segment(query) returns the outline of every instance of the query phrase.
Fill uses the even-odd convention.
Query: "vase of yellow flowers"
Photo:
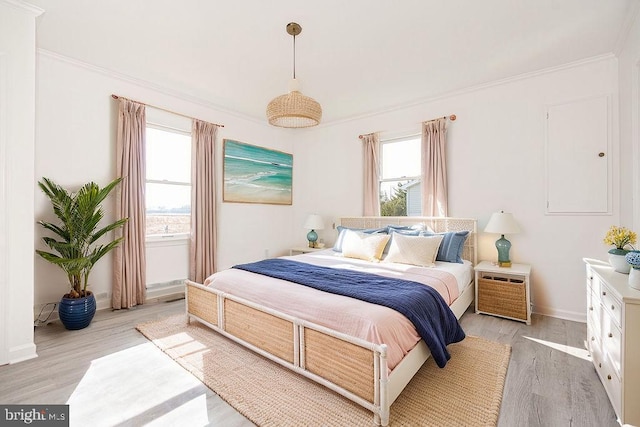
[[[634,249],[632,245],[636,243],[637,237],[636,233],[624,227],[611,226],[604,239],[604,244],[616,246],[608,251],[609,261],[615,271],[625,274],[629,274],[630,270],[630,266],[625,257],[629,251],[627,247]]]

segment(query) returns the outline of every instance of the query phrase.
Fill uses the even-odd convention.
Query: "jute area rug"
[[[334,392],[250,351],[194,321],[187,325],[185,315],[177,315],[161,320],[138,325],[137,329],[167,354],[247,418],[259,426],[370,426],[374,423],[372,413]],[[481,338],[469,336],[460,343],[449,345],[452,357],[444,369],[439,369],[431,358],[427,361],[391,407],[390,426],[493,426],[497,424],[506,373],[511,351],[510,346],[489,341]]]

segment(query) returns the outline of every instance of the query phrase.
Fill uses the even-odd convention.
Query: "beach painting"
[[[291,154],[243,143],[229,139],[224,139],[223,158],[223,175],[224,179],[223,192],[223,202],[230,202],[292,205],[292,174],[293,158]]]

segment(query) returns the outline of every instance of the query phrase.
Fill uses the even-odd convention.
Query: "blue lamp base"
[[[307,239],[309,243],[309,247],[311,248],[315,248],[316,246],[316,242],[318,238],[318,234],[313,230],[311,230],[307,235]]]
[[[496,241],[495,245],[498,251],[498,265],[501,267],[511,267],[512,264],[509,258],[509,252],[511,247],[511,243],[501,235],[501,238]]]

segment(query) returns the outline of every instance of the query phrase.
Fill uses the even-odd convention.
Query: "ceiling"
[[[296,71],[303,93],[316,99],[323,106],[323,122],[328,123],[392,109],[477,85],[617,51],[638,11],[638,0],[407,0],[400,1],[368,0],[328,0],[308,2],[285,0],[238,0],[232,1],[180,0],[26,0],[46,11],[38,19],[37,32],[38,47],[182,94],[218,108],[258,120],[265,120],[266,105],[275,96],[286,93],[292,73],[292,37],[284,30],[288,22],[297,21],[304,30],[296,39]]]

